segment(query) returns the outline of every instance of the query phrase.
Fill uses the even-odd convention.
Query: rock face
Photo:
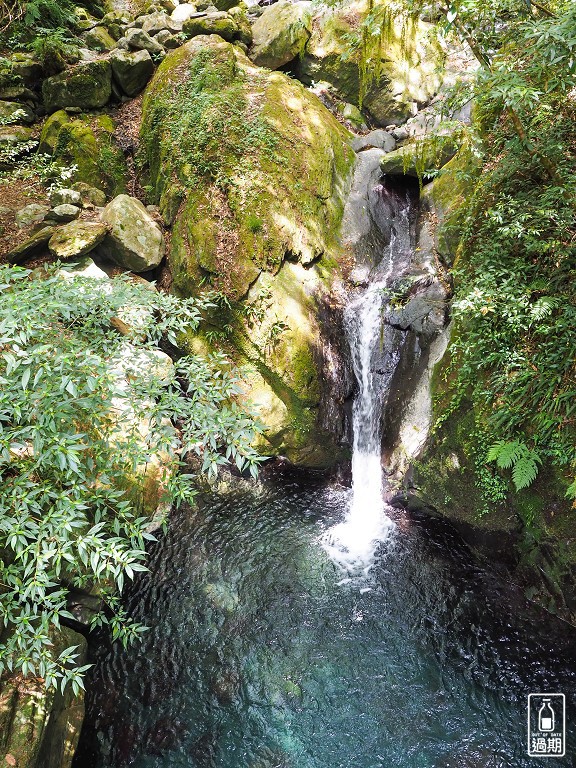
[[[132,53],[127,51],[117,50],[112,53],[110,59],[114,80],[116,81],[124,93],[129,96],[134,96],[140,92],[146,86],[154,71],[154,64],[148,51],[143,50]]]
[[[323,383],[329,379],[328,345],[324,349],[319,324],[342,253],[338,235],[353,157],[348,144],[349,135],[315,96],[285,75],[256,68],[239,49],[214,36],[200,36],[166,57],[148,88],[144,99],[142,141],[150,166],[150,179],[165,219],[174,221],[169,262],[177,293],[197,296],[206,284],[223,291],[232,303],[228,318],[218,311],[213,322],[228,326],[230,353],[240,362],[250,362],[252,372],[245,385],[269,429],[263,453],[287,455],[291,461],[318,466],[330,463],[338,455],[335,436],[322,429],[321,404],[327,400]]]
[[[102,213],[101,218],[110,229],[99,251],[106,257],[124,268],[138,273],[147,271],[157,266],[164,256],[165,248],[162,231],[150,214],[139,200],[123,194],[116,197],[108,204]]]
[[[377,123],[382,126],[403,121],[412,114],[413,103],[421,105],[429,101],[440,85],[440,77],[436,71],[444,61],[440,48],[427,41],[426,36],[429,26],[423,22],[418,22],[403,44],[401,28],[394,27],[389,40],[383,43],[380,55],[381,63],[381,74],[377,81],[371,84],[363,100],[363,106]],[[360,0],[332,9],[321,10],[314,17],[313,30],[298,70],[299,76],[304,82],[325,81],[333,85],[345,101],[358,105],[362,88],[359,63],[353,54],[342,58],[342,54],[350,53],[349,35],[355,35],[367,13],[367,2]]]
[[[102,107],[108,102],[111,94],[111,70],[110,63],[105,59],[81,64],[45,80],[42,87],[42,91],[45,108],[49,114],[65,107],[76,107],[86,110]]]
[[[303,53],[312,32],[312,23],[311,2],[302,0],[294,3],[286,1],[277,3],[265,9],[263,14],[255,21],[253,28],[253,47],[250,53],[251,59],[259,66],[276,69],[290,62]]]

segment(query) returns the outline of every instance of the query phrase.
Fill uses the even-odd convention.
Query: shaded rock
[[[0,101],[0,121],[4,122],[33,124],[36,118],[34,112],[28,105],[15,102],[4,101]]]
[[[186,38],[191,38],[202,35],[217,35],[227,41],[231,41],[238,32],[239,28],[236,22],[228,13],[222,12],[212,12],[204,15],[190,18],[185,21],[182,29],[183,33]]]
[[[46,216],[49,210],[49,206],[33,203],[19,210],[15,215],[16,223],[19,228],[25,228],[40,223]]]
[[[439,137],[432,135],[408,144],[404,145],[387,154],[381,161],[381,169],[383,173],[391,175],[405,175],[415,178],[426,170],[438,170],[448,163],[457,153],[459,146],[457,141],[447,137]]]
[[[42,93],[46,110],[50,113],[65,107],[77,107],[81,109],[91,109],[104,106],[109,100],[111,93],[111,70],[110,63],[104,59],[80,64],[73,68],[45,80],[42,86]]]
[[[27,54],[16,53],[11,56],[11,70],[13,75],[23,82],[26,87],[33,88],[37,86],[41,79],[42,75],[42,67],[33,57]]]
[[[380,77],[370,85],[363,101],[363,107],[379,125],[385,126],[391,123],[399,123],[411,116],[413,104],[425,104],[433,97],[440,85],[439,70],[443,62],[443,50],[428,38],[429,26],[422,22],[416,22],[412,33],[405,39],[399,27],[393,27],[389,40],[383,40],[381,56],[382,65]],[[363,0],[358,0],[335,8],[319,10],[314,17],[313,31],[298,69],[298,76],[308,84],[314,81],[326,81],[332,84],[344,100],[358,106],[361,89],[361,78],[358,55],[350,51],[350,36],[355,34],[367,15],[369,5]]]
[[[352,147],[356,153],[357,152],[370,148],[375,148],[382,149],[386,152],[390,152],[394,150],[396,146],[396,142],[393,136],[389,133],[382,129],[371,131],[371,132],[365,135],[355,137],[352,141]]]
[[[358,131],[365,125],[365,119],[361,111],[354,104],[344,103],[341,113],[344,119],[349,121]]]
[[[159,42],[151,37],[148,33],[141,29],[133,28],[135,29],[128,29],[125,36],[129,48],[137,50],[145,50],[152,54],[159,54],[164,53],[164,48]]]
[[[74,189],[60,188],[62,189],[56,189],[50,192],[49,198],[52,205],[57,206],[64,204],[74,206],[81,207],[82,203],[82,199],[80,193]]]
[[[311,2],[302,1],[293,3],[287,0],[275,4],[265,9],[263,13],[256,21],[253,26],[253,45],[250,56],[253,61],[260,66],[276,69],[291,61],[303,53],[312,31],[312,23]]]
[[[84,33],[83,38],[85,45],[89,48],[100,52],[112,50],[116,44],[115,40],[109,33],[107,29],[101,26],[97,26]]]
[[[59,228],[50,239],[48,246],[51,253],[57,258],[65,260],[84,255],[92,250],[102,242],[108,231],[106,225],[98,222],[74,221]]]
[[[33,139],[33,134],[31,129],[23,126],[12,125],[10,126],[0,127],[0,146],[5,145],[5,146],[10,145],[26,144]]]
[[[48,218],[59,223],[66,223],[78,218],[82,209],[74,205],[64,203],[56,206],[51,210],[49,211]]]
[[[140,201],[127,195],[119,195],[107,205],[101,215],[102,221],[108,225],[109,232],[99,251],[123,268],[139,273],[147,271],[157,266],[162,260],[165,250],[164,238],[161,229]]]
[[[41,251],[45,249],[49,240],[55,232],[55,227],[51,226],[45,226],[11,251],[4,256],[8,262],[12,264],[19,264]]]
[[[134,52],[130,52],[121,50],[117,50],[111,53],[110,60],[114,79],[126,95],[133,96],[143,90],[154,72],[154,64],[148,50],[141,50]]]
[[[73,184],[73,189],[80,194],[82,203],[85,206],[91,205],[97,207],[103,207],[106,203],[106,196],[103,191],[84,182],[77,182]]]
[[[253,41],[253,34],[252,25],[245,9],[244,5],[237,5],[228,11],[229,14],[234,20],[238,26],[238,31],[234,39],[236,44],[242,47],[243,53],[247,53],[249,48]]]
[[[38,97],[36,93],[29,88],[23,85],[11,85],[0,88],[0,99],[3,100],[10,101],[27,102],[32,104],[38,102]]]

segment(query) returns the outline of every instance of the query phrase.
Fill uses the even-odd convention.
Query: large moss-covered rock
[[[186,38],[191,38],[201,35],[217,35],[227,41],[231,41],[239,31],[238,25],[231,15],[225,12],[212,12],[205,15],[196,17],[192,17],[183,22],[182,32]]]
[[[43,82],[42,91],[45,107],[49,114],[65,107],[76,107],[87,110],[102,107],[108,102],[111,94],[111,69],[110,64],[107,60],[101,59],[96,61],[83,63],[52,77],[48,78]]]
[[[311,9],[312,3],[305,0],[293,3],[288,0],[284,0],[267,8],[254,24],[253,29],[253,47],[250,54],[252,60],[260,66],[276,69],[288,63],[302,54],[312,32],[312,16]]]
[[[102,189],[110,195],[120,194],[126,190],[127,167],[124,155],[114,140],[115,123],[108,115],[84,116],[72,119],[61,109],[46,120],[40,139],[40,148],[49,153],[64,166],[74,168],[72,182],[83,182]]]
[[[107,205],[101,215],[101,219],[108,226],[109,231],[99,250],[102,254],[124,268],[138,273],[147,271],[157,266],[164,256],[165,246],[161,229],[141,202],[137,199],[124,194],[116,197]]]
[[[107,226],[99,222],[73,221],[58,229],[51,237],[48,244],[49,250],[56,258],[64,260],[82,256],[91,251],[102,242],[107,232]]]
[[[378,124],[385,125],[405,121],[412,113],[413,104],[422,105],[428,102],[440,86],[440,77],[438,71],[443,61],[443,54],[439,46],[432,43],[427,37],[430,27],[423,22],[418,22],[404,35],[400,24],[393,25],[389,38],[382,41],[380,53],[380,75],[369,85],[365,96],[361,100],[362,86],[359,53],[351,53],[350,39],[358,35],[358,31],[367,14],[368,4],[363,0],[358,0],[330,9],[322,9],[314,16],[313,31],[300,64],[299,75],[304,82],[323,81],[331,83],[345,101],[358,105],[362,100],[364,107]],[[367,68],[368,74],[375,71],[377,63],[371,62]]]
[[[176,292],[187,295],[199,293],[207,286],[224,291],[236,308],[228,319],[221,315],[213,321],[228,326],[232,354],[253,364],[252,399],[267,401],[261,411],[269,428],[265,453],[281,453],[300,463],[327,464],[336,452],[334,443],[316,428],[323,376],[321,342],[316,314],[342,251],[338,236],[353,158],[346,131],[313,94],[283,74],[256,68],[239,49],[214,36],[197,37],[166,57],[149,86],[144,101],[142,138],[150,169],[150,181],[166,220],[174,222],[169,257]],[[251,324],[256,315],[263,319],[256,327]],[[249,309],[238,303],[248,296]]]

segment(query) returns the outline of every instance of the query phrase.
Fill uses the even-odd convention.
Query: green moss
[[[108,115],[88,116],[65,121],[61,118],[56,122],[53,115],[47,122],[42,134],[53,143],[53,157],[66,166],[76,166],[73,178],[73,182],[85,182],[103,190],[111,197],[126,192],[127,168],[123,153],[116,144],[114,138],[114,123]],[[56,115],[62,115],[59,111]]]

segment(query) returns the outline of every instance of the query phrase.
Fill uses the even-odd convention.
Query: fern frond
[[[538,473],[540,460],[537,454],[533,451],[529,451],[528,454],[519,459],[514,465],[512,472],[512,478],[516,491],[518,491],[531,485],[534,481]]]

